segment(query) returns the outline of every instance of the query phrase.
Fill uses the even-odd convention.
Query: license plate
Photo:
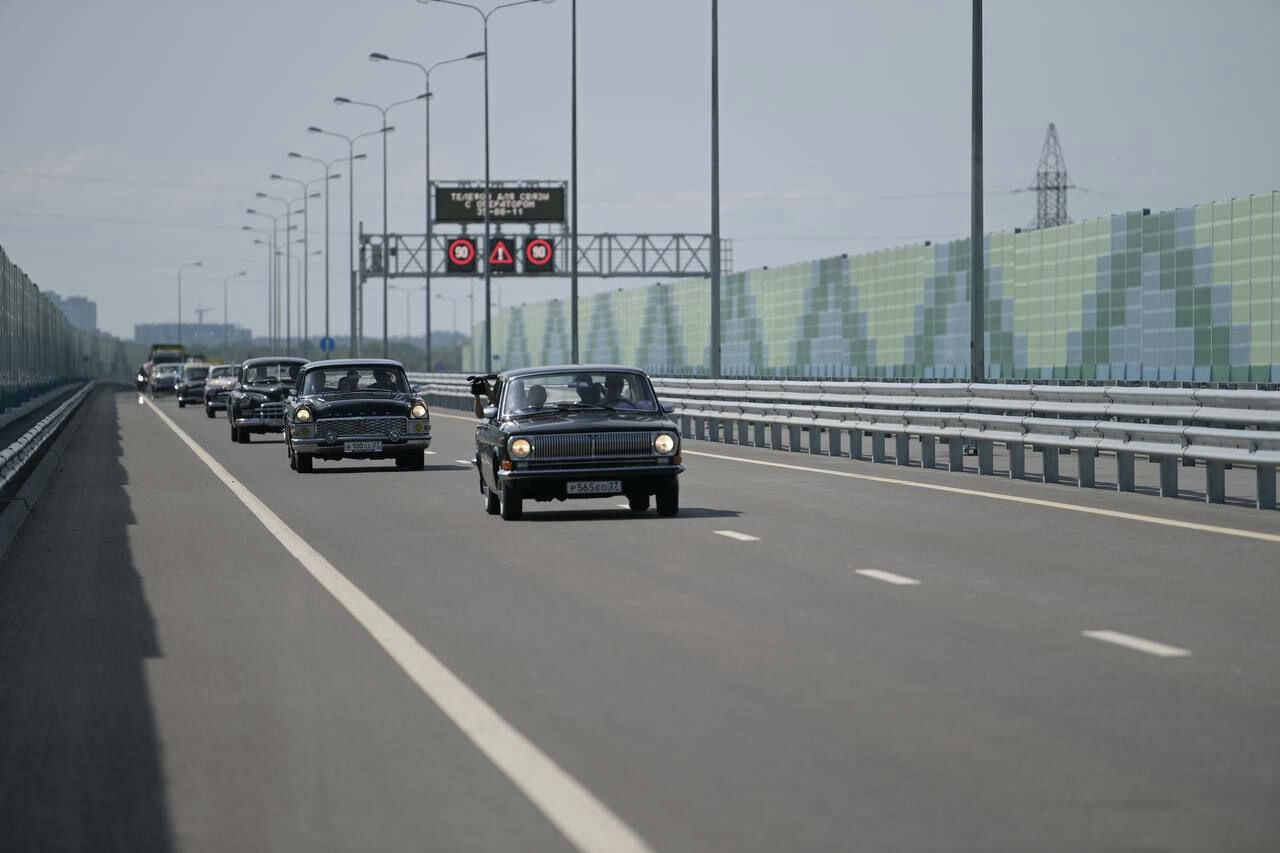
[[[343,444],[344,452],[350,453],[379,452],[383,449],[381,442],[375,441],[350,441]]]
[[[620,493],[622,489],[620,480],[611,480],[609,481],[585,481],[567,482],[566,487],[567,494],[602,494],[606,495]]]

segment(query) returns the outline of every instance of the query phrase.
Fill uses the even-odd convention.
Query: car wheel
[[[247,444],[251,442],[251,434],[248,427],[237,428],[238,436],[238,442]]]
[[[523,500],[515,496],[512,489],[504,486],[499,490],[500,514],[503,520],[510,521],[521,520],[523,513]]]
[[[239,432],[235,425],[235,418],[229,409],[228,419],[230,426],[231,439],[233,443],[238,443],[240,439],[239,436]]]
[[[296,458],[293,450],[290,445],[287,449],[289,461],[289,465],[291,469],[296,470]]]
[[[649,509],[650,499],[647,494],[630,496],[628,499],[630,510],[637,513],[644,512]]]
[[[425,469],[425,452],[417,451],[406,455],[398,456],[396,459],[397,467],[404,470],[415,471],[421,471]]]
[[[495,491],[486,488],[482,483],[482,492],[484,499],[485,512],[490,515],[498,515],[500,511],[500,502],[498,496]]]
[[[658,515],[662,517],[673,517],[677,515],[679,510],[679,494],[678,481],[673,480],[670,484],[661,488],[656,495],[656,506]]]
[[[180,398],[178,398],[178,407],[181,408],[185,408],[186,403],[184,399]]]
[[[294,454],[294,460],[295,470],[299,473],[305,474],[313,472],[313,460],[311,456],[307,454]]]

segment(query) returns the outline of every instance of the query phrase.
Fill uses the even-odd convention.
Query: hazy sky
[[[220,323],[223,276],[247,268],[232,285],[230,319],[265,330],[265,255],[241,229],[256,190],[282,194],[270,172],[313,178],[319,167],[286,159],[289,150],[330,159],[345,153],[341,143],[304,132],[312,123],[351,133],[375,128],[375,111],[330,103],[335,95],[387,103],[422,91],[418,70],[367,61],[370,50],[430,63],[481,48],[479,17],[464,10],[403,0],[118,0],[0,0],[0,245],[43,288],[97,299],[102,328],[129,338],[135,322],[175,320],[177,265],[201,259],[206,266],[184,274],[184,322],[198,303],[217,307],[206,319]],[[721,4],[722,232],[733,241],[737,269],[963,235],[968,231],[969,2],[723,0]],[[990,0],[986,5],[986,219],[989,230],[1025,225],[1034,215],[1034,195],[1007,192],[1032,183],[1045,126],[1056,121],[1072,179],[1090,192],[1072,192],[1069,211],[1076,220],[1144,206],[1158,209],[1280,188],[1280,111],[1275,108],[1280,2],[1239,0],[1209,5],[1195,0]],[[706,231],[709,227],[709,0],[578,0],[582,231]],[[565,178],[569,171],[569,0],[497,12],[490,33],[494,178]],[[482,177],[481,64],[461,62],[433,74],[433,177]],[[422,222],[422,107],[413,104],[392,113],[390,229],[419,232]],[[333,328],[345,331],[345,179],[333,195]],[[356,216],[378,230],[381,176],[377,144],[367,144],[370,160],[357,167]],[[506,303],[567,294],[567,280],[506,279]],[[312,267],[311,337],[323,331],[322,266]],[[381,297],[370,283],[366,332],[381,329]],[[403,294],[392,294],[392,334],[404,333]],[[465,296],[466,280],[436,281],[440,292]],[[412,295],[413,334],[421,334],[421,293]],[[450,326],[448,305],[438,301],[435,328]],[[312,217],[313,248],[321,244],[320,206]],[[585,293],[628,282],[591,280]]]

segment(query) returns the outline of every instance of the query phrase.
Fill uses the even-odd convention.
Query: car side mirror
[[[496,405],[488,405],[483,407],[481,414],[482,417],[487,420],[493,420],[497,417],[498,409]]]
[[[661,413],[670,415],[674,413],[675,409],[673,405],[665,403],[661,403],[660,405]]]

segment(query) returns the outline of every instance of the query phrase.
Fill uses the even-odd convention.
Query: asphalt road
[[[679,518],[633,517],[615,501],[527,506],[526,521],[511,524],[484,514],[472,469],[471,422],[439,411],[426,472],[401,472],[384,463],[320,463],[312,476],[292,473],[278,438],[233,446],[225,419],[163,401],[158,407],[298,540],[289,548],[137,394],[96,394],[50,490],[0,566],[0,849],[566,850],[588,817],[556,806],[556,783],[479,748],[486,733],[467,730],[392,651],[397,647],[296,554],[314,552],[652,850],[1274,851],[1280,844],[1280,513],[689,442]]]

